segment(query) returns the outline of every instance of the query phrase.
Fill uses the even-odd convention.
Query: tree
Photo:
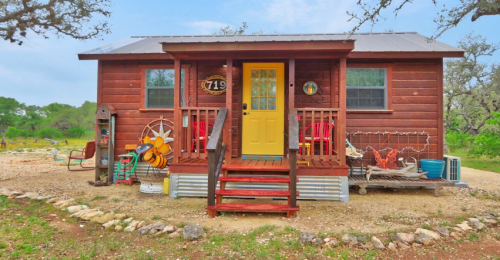
[[[444,4],[440,13],[434,20],[437,25],[436,33],[431,38],[437,38],[450,29],[455,27],[465,18],[472,13],[471,19],[472,23],[481,17],[491,15],[500,15],[500,0],[460,0],[456,6],[451,6]],[[358,0],[357,5],[363,10],[359,13],[355,12],[346,12],[350,17],[348,21],[356,21],[355,25],[351,31],[352,34],[359,30],[361,26],[368,23],[372,27],[382,18],[381,13],[383,10],[392,8],[392,12],[397,16],[399,12],[406,6],[412,4],[413,0],[404,0],[400,1],[390,0],[383,0],[375,1],[377,4],[369,4],[362,0]],[[436,6],[441,5],[442,0],[429,0]]]
[[[59,36],[69,36],[76,39],[83,40],[91,39],[110,32],[106,21],[99,21],[96,16],[100,16],[109,17],[111,13],[107,9],[110,4],[110,0],[2,0],[0,3],[0,37],[5,40],[22,45],[24,39],[29,31],[47,38],[49,33],[53,33]]]
[[[247,22],[242,22],[242,26],[241,26],[238,28],[234,28],[228,25],[221,28],[220,29],[218,33],[215,34],[222,35],[243,35],[248,29],[249,28]],[[252,33],[251,34],[255,35],[259,34],[263,34],[264,32],[263,30],[259,30]]]
[[[494,113],[500,111],[500,68],[498,65],[485,63],[481,61],[483,57],[492,56],[499,48],[497,45],[489,44],[484,37],[469,34],[464,39],[459,42],[459,47],[465,50],[465,54],[463,58],[447,61],[444,73],[445,121],[445,127],[449,130],[454,130],[460,132],[467,132],[474,136],[479,134],[481,129],[485,126],[487,120],[492,118]]]
[[[9,98],[3,97],[0,96],[0,133],[3,133],[10,126],[14,126],[19,119],[21,112],[22,108],[24,105],[13,98]]]

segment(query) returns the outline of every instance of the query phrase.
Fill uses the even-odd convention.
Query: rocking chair
[[[82,164],[83,160],[92,159],[90,158],[94,157],[96,146],[95,141],[92,141],[88,142],[83,150],[72,150],[70,153],[67,166],[68,170],[73,171],[83,171],[92,170],[96,168],[94,167],[84,167]],[[80,160],[80,169],[71,169],[70,167],[70,163],[72,159],[75,160]],[[73,152],[79,152],[82,154],[77,155],[73,155]]]

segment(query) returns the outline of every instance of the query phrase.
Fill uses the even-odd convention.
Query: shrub
[[[52,128],[48,127],[42,129],[37,132],[37,136],[41,138],[57,138],[62,136],[62,134],[60,130],[56,128]]]
[[[473,140],[472,148],[469,153],[474,156],[478,157],[482,155],[485,155],[492,158],[500,155],[500,134],[490,131],[485,131],[479,135],[475,136]]]
[[[86,132],[85,128],[80,126],[73,126],[65,131],[65,136],[73,138],[81,138]]]
[[[454,131],[449,131],[451,132],[446,133],[445,137],[448,147],[451,151],[453,151],[464,148],[469,148],[472,143],[473,138],[472,137],[469,133],[462,133]]]

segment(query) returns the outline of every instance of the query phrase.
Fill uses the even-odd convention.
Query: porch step
[[[221,176],[220,178],[219,176],[219,181],[224,182],[237,182],[256,183],[290,183],[290,178],[270,177],[227,177]]]
[[[263,172],[288,172],[291,170],[290,169],[289,165],[272,166],[268,166],[244,165],[238,165],[226,164],[222,166],[222,169],[228,171],[242,171]]]
[[[216,195],[221,196],[236,196],[263,197],[287,197],[291,196],[289,191],[267,190],[216,190]],[[299,195],[299,193],[297,190],[296,194]]]
[[[208,206],[207,208],[208,210],[221,211],[244,212],[286,212],[299,211],[299,207],[291,207],[287,205],[267,204],[246,204],[226,203],[222,203],[214,206]]]

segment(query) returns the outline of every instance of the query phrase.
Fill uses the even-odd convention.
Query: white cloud
[[[192,28],[194,32],[205,35],[206,34],[212,34],[218,32],[220,28],[224,27],[229,25],[230,24],[214,21],[204,20],[206,21],[199,21],[189,22],[187,25]]]
[[[339,33],[347,31],[351,28],[352,24],[347,22],[348,18],[346,11],[351,9],[356,8],[356,2],[352,0],[346,1],[318,0],[272,0],[267,3],[264,8],[264,12],[256,13],[262,19],[269,23],[274,23],[279,30],[292,31],[297,33],[304,32],[329,33]]]

